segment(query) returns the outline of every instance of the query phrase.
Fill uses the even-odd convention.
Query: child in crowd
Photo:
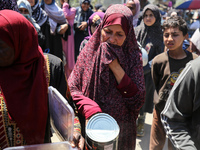
[[[153,111],[153,120],[151,128],[150,143],[150,150],[162,150],[164,146],[166,138],[166,134],[162,124],[161,121],[160,116],[161,112],[164,108],[166,102],[168,98],[170,92],[177,78],[181,72],[184,68],[187,62],[194,59],[198,57],[197,55],[188,51],[184,50],[183,50],[182,46],[183,42],[188,36],[188,32],[187,23],[180,17],[176,16],[172,16],[163,23],[163,37],[164,43],[168,50],[158,55],[153,59],[152,66],[152,76],[155,86],[155,87],[156,92],[154,93],[159,95],[155,96],[154,101],[155,107]],[[168,143],[168,150],[173,149],[173,147],[170,141]]]

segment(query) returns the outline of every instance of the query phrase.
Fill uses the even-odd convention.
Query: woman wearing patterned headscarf
[[[46,22],[48,18],[46,12],[40,7],[39,0],[27,0],[30,2],[32,10],[32,16],[36,22],[40,27]]]
[[[144,128],[145,112],[152,113],[153,109],[153,104],[154,90],[153,83],[151,75],[151,62],[154,57],[162,52],[163,52],[163,46],[164,48],[163,41],[161,25],[161,18],[159,10],[157,6],[152,4],[149,4],[144,7],[143,12],[143,18],[140,24],[140,25],[135,28],[135,32],[137,40],[139,41],[143,48],[145,48],[148,54],[148,61],[149,61],[145,67],[144,65],[144,70],[145,82],[146,92],[145,103],[143,107],[140,111],[140,115],[138,119],[138,128],[137,135],[140,136],[144,136]]]
[[[136,131],[136,120],[140,109],[144,102],[145,89],[144,86],[144,80],[142,68],[142,62],[141,53],[138,47],[134,32],[132,21],[132,12],[125,6],[120,4],[116,4],[109,7],[106,12],[103,20],[81,52],[77,60],[77,62],[68,80],[71,93],[74,101],[83,120],[87,122],[90,117],[95,114],[101,112],[107,113],[115,118],[120,127],[120,131],[118,143],[119,143],[118,150],[130,150],[135,149]]]

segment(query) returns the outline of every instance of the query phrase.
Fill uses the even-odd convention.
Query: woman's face
[[[35,0],[28,0],[32,8],[35,4]]]
[[[152,11],[151,10],[147,10],[144,15],[144,18],[143,18],[145,25],[150,26],[152,26],[156,21],[156,19]]]
[[[122,25],[110,25],[112,26],[108,26],[102,29],[101,34],[101,42],[108,42],[108,43],[120,46],[122,46],[122,45],[124,42],[126,38],[126,35],[121,26]]]
[[[24,8],[19,8],[20,13],[23,14],[29,14],[29,13],[28,9]]]
[[[8,66],[12,64],[14,60],[14,49],[12,47],[8,46],[8,44],[4,42],[4,41],[0,39],[0,67],[3,67]]]
[[[83,11],[87,11],[89,9],[90,5],[89,3],[83,3],[82,2],[81,7]]]
[[[48,5],[52,3],[52,0],[44,0],[44,2]]]
[[[134,2],[135,1],[128,1],[126,4],[126,5],[131,11],[133,15],[134,17],[136,13],[136,6]]]

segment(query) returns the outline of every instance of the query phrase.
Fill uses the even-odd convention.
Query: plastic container
[[[86,143],[86,150],[98,149],[99,150],[117,150],[118,148],[118,138],[120,130],[120,129],[115,119],[109,115],[105,113],[98,113],[90,118],[86,127],[86,135],[85,139]]]
[[[50,86],[48,89],[49,93],[49,105],[50,115],[51,125],[56,134],[61,141],[72,141],[73,136],[74,124],[74,112],[72,108],[68,103],[67,101],[54,87]]]
[[[70,144],[70,143],[66,141],[66,142],[49,143],[45,144],[28,145],[26,146],[19,146],[6,148],[3,150],[73,150],[73,149]]]

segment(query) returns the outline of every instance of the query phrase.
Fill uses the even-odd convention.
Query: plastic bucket
[[[86,127],[86,138],[85,136],[86,147],[85,145],[86,150],[117,150],[118,148],[118,140],[120,129],[115,119],[109,115],[105,113],[98,113],[90,118]]]

